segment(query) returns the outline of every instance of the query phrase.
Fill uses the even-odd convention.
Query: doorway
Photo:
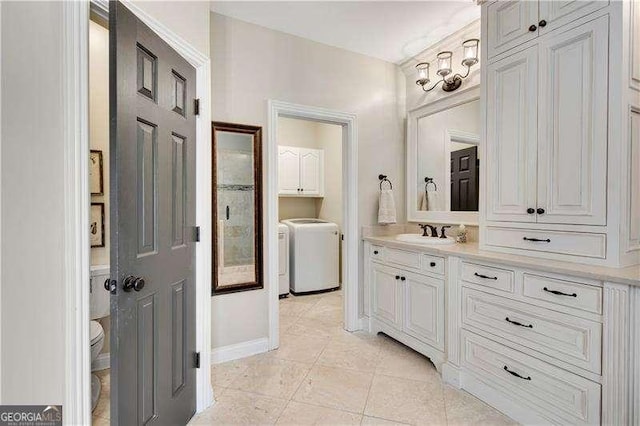
[[[278,224],[280,217],[280,207],[291,208],[291,201],[280,204],[279,198],[279,141],[281,120],[301,120],[308,123],[317,123],[339,128],[341,143],[339,151],[341,166],[341,207],[342,213],[339,218],[342,232],[340,238],[342,248],[341,263],[341,286],[343,295],[343,327],[348,331],[355,331],[362,328],[359,322],[358,301],[358,234],[357,225],[358,221],[357,196],[357,125],[356,115],[277,101],[269,101],[269,135],[266,148],[267,165],[267,230],[268,234],[267,267],[267,275],[271,284],[269,290],[269,349],[276,349],[279,345],[280,318],[279,313],[279,285]],[[324,166],[328,174],[333,172],[328,163]],[[311,188],[314,192],[312,198],[319,198],[316,188]],[[314,206],[320,205],[321,211],[323,203],[316,200]],[[283,214],[293,214],[289,211]]]

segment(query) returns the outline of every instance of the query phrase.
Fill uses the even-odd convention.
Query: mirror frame
[[[263,198],[262,147],[262,127],[249,125],[212,121],[212,240],[213,245],[212,254],[212,296],[264,288],[263,255]],[[217,142],[216,135],[217,131],[247,134],[253,137],[254,190],[254,204],[255,208],[254,219],[254,245],[255,271],[256,281],[234,284],[221,287],[218,282],[218,217],[217,204],[218,200],[217,189]]]
[[[408,112],[407,119],[406,180],[406,195],[407,221],[434,224],[462,224],[474,226],[478,226],[479,220],[479,211],[483,208],[484,198],[483,194],[484,188],[483,182],[484,176],[483,167],[480,168],[479,197],[479,205],[478,212],[446,211],[421,211],[417,209],[417,194],[414,189],[416,184],[418,151],[417,135],[419,119],[480,99],[480,86],[475,86],[414,109]],[[485,159],[482,137],[482,129],[478,146],[478,155],[481,160]],[[483,109],[481,105],[479,120],[482,124]]]

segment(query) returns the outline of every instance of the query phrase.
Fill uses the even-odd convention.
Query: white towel
[[[428,209],[428,203],[427,196],[426,192],[421,192],[419,206],[419,211],[427,211]]]
[[[440,210],[439,205],[439,198],[438,191],[434,190],[432,191],[426,191],[427,205],[427,210],[432,211],[436,211]]]
[[[379,224],[396,224],[396,212],[395,203],[393,195],[393,191],[390,189],[385,189],[380,191],[379,203],[378,220]]]

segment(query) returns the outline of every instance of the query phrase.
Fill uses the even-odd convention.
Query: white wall
[[[396,65],[236,20],[216,14],[211,14],[212,97],[212,119],[266,126],[267,114],[267,100],[272,99],[356,113],[358,118],[359,154],[359,226],[372,224],[376,222],[378,189],[377,174],[386,173],[394,182],[399,222],[404,221],[404,127],[405,105],[404,92],[405,78]],[[212,347],[218,347],[267,337],[267,288],[272,283],[266,283],[266,289],[219,296],[212,298]]]
[[[1,194],[1,266],[0,285],[2,404],[59,404],[63,403],[65,342],[64,333],[63,234],[64,224],[63,160],[62,73],[62,2],[2,2],[0,30],[2,75],[1,80]],[[140,6],[209,56],[209,2],[171,2],[159,3],[140,2]]]

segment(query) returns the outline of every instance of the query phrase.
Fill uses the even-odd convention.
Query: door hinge
[[[344,234],[341,234],[341,240],[344,241]]]
[[[200,352],[194,352],[194,368],[195,368],[199,369],[201,365],[201,359]]]
[[[198,99],[194,99],[194,115],[196,115],[196,116],[200,114],[200,100]]]
[[[196,242],[200,242],[200,226],[195,226],[194,229],[194,241]]]

